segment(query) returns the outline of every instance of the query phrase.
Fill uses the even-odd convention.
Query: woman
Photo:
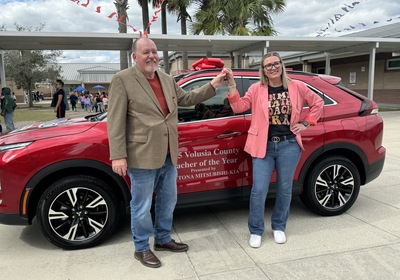
[[[285,230],[289,212],[292,195],[292,184],[295,170],[303,148],[300,132],[307,129],[309,125],[316,125],[323,109],[323,100],[309,89],[303,82],[289,79],[279,53],[273,52],[263,56],[260,68],[260,81],[249,88],[245,96],[241,98],[237,89],[231,69],[226,70],[227,79],[229,84],[229,92],[227,96],[234,113],[240,113],[252,109],[252,119],[244,149],[252,156],[253,170],[253,184],[250,197],[250,210],[248,224],[250,235],[249,245],[254,248],[260,247],[262,235],[264,231],[264,215],[265,203],[268,191],[270,179],[275,168],[277,175],[276,185],[277,193],[271,220],[271,225],[275,242],[281,244],[286,242]],[[310,111],[304,119],[299,119],[305,102],[309,105]]]

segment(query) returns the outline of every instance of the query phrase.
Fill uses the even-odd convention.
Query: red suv
[[[129,214],[130,188],[128,177],[123,178],[113,172],[110,165],[106,122],[107,113],[62,119],[36,124],[16,130],[0,137],[0,222],[6,224],[30,224],[36,215],[42,232],[53,244],[66,249],[86,248],[100,243],[113,231],[118,222],[121,208]],[[305,205],[315,213],[328,216],[340,214],[349,209],[357,198],[361,186],[378,177],[382,170],[385,157],[385,149],[382,145],[383,122],[378,113],[377,105],[369,99],[343,86],[337,77],[300,72],[288,71],[289,77],[305,82],[311,90],[323,98],[325,104],[322,116],[317,125],[302,132],[305,149],[295,172],[293,194],[300,195]],[[192,206],[210,203],[234,202],[248,199],[252,182],[251,158],[243,149],[251,119],[251,111],[240,114],[234,114],[226,101],[227,85],[217,89],[217,95],[201,104],[179,110],[179,133],[180,155],[178,165],[178,205]],[[196,88],[210,81],[221,70],[200,70],[179,78],[178,84],[186,90]],[[257,70],[247,69],[234,69],[235,79],[239,92],[244,95],[248,87],[259,80]],[[270,196],[274,195],[275,175],[271,180]],[[304,114],[309,110],[304,106]]]

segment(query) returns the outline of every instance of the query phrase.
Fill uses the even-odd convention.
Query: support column
[[[263,55],[267,54],[268,52],[269,45],[269,41],[266,41],[265,44],[265,46],[263,50]]]
[[[240,68],[242,67],[242,63],[241,58],[242,60],[242,55],[239,53],[235,53],[237,52],[233,53],[234,57],[234,68]]]
[[[308,66],[308,61],[306,60],[300,60],[300,61],[302,64],[302,71],[304,72],[312,72],[310,71],[309,71]]]
[[[4,60],[5,51],[4,50],[0,50],[0,74],[1,84],[1,88],[5,87],[7,86],[6,81],[5,71]]]
[[[375,46],[371,48],[370,52],[369,63],[369,68],[368,87],[368,99],[369,97],[372,101],[373,100],[374,86],[375,67],[376,52],[376,48],[379,48],[379,42],[376,42]]]
[[[128,54],[128,67],[132,67],[133,65],[133,55],[132,51],[129,51]]]
[[[330,67],[331,58],[330,53],[326,52],[324,52],[325,58],[325,74],[327,75],[331,75],[331,65]]]

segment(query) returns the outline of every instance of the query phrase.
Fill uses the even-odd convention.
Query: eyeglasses
[[[269,64],[264,65],[263,68],[268,70],[272,70],[272,68],[278,69],[281,65],[281,61],[279,61]]]

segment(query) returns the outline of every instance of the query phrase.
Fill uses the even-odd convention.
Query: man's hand
[[[112,160],[112,169],[113,171],[121,176],[125,176],[127,173],[127,162],[126,158],[121,158],[123,159]]]
[[[235,83],[234,76],[232,70],[229,68],[224,68],[224,70],[226,74],[226,80],[228,81],[228,85],[234,85]]]
[[[225,68],[211,81],[211,85],[215,88],[217,88],[223,85],[226,81],[226,68]]]

